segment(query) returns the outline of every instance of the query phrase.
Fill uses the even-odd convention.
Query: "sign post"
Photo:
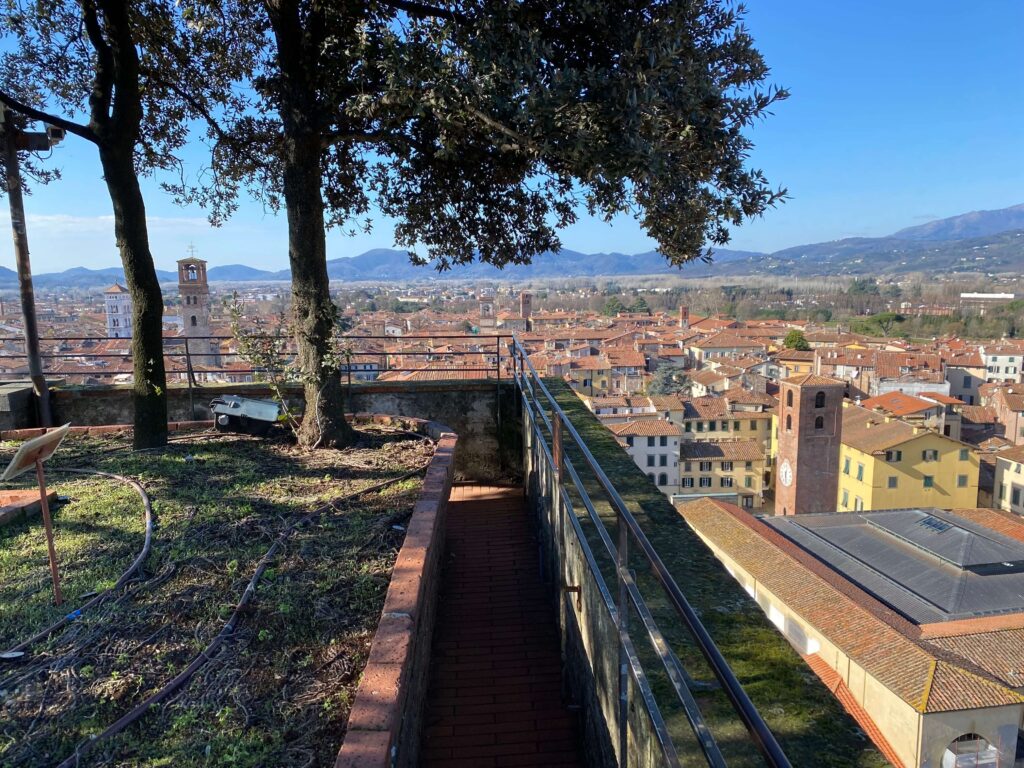
[[[48,503],[47,490],[43,468],[43,462],[52,456],[70,429],[69,423],[23,443],[0,478],[0,481],[9,481],[34,467],[40,492],[40,501],[48,552],[49,564],[53,585],[55,604],[59,606],[62,602],[62,598],[56,553],[54,544],[52,520]]]

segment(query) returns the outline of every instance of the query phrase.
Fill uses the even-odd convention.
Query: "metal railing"
[[[507,360],[501,357],[511,335],[476,335],[461,333],[424,336],[348,336],[340,338],[337,353],[342,360],[341,373],[351,379],[389,373],[419,373],[445,369],[436,363],[451,361],[450,369],[463,373],[483,373],[500,379]],[[225,343],[235,341],[231,336],[191,336],[187,337],[164,337],[163,342],[165,367],[169,379],[180,378],[198,387],[204,382],[240,383],[238,379],[260,380],[281,371],[295,359],[295,350],[287,339],[281,352],[276,355],[277,367],[258,367],[248,363],[239,351],[223,348]],[[63,336],[40,338],[43,372],[46,377],[105,381],[131,377],[132,359],[129,339],[112,339],[105,337]],[[19,337],[0,339],[0,380],[24,379],[27,375],[27,358],[24,352],[24,341]],[[487,364],[454,365],[455,360],[475,358]],[[464,349],[438,350],[444,344],[478,347],[473,350]],[[405,359],[424,358],[424,365],[412,366]],[[13,365],[6,361],[19,361],[23,365]]]
[[[636,738],[630,740],[630,688],[640,702],[664,763],[673,767],[683,763],[652,686],[651,673],[668,680],[676,705],[684,713],[701,754],[708,765],[723,768],[727,763],[693,693],[694,683],[671,646],[639,588],[630,562],[639,560],[659,587],[670,608],[667,612],[672,623],[685,627],[764,761],[770,768],[788,768],[790,762],[637,520],[579,434],[535,370],[522,346],[514,338],[510,347],[512,370],[526,418],[524,444],[530,462],[537,468],[543,495],[547,497],[545,527],[551,532],[560,591],[580,593],[581,585],[571,586],[567,583],[566,551],[570,544],[581,552],[603,608],[618,636],[618,656],[614,747],[620,768],[629,765],[630,743],[636,748]],[[634,642],[630,619],[632,613],[638,617],[650,647],[642,654]],[[615,539],[596,507],[610,505],[616,528]],[[589,539],[599,540],[612,564],[603,569]],[[580,475],[587,472],[604,499],[597,503]],[[648,670],[641,658],[653,652],[664,671]],[[613,573],[615,592],[610,591],[604,572]],[[596,533],[596,537],[587,537],[583,521]],[[576,502],[586,511],[585,519],[577,513]],[[581,461],[578,468],[572,457]]]

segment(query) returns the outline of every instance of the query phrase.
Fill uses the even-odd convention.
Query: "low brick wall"
[[[427,470],[420,496],[414,507],[403,544],[396,561],[381,617],[349,717],[346,735],[334,768],[385,768],[417,765],[423,707],[426,697],[431,649],[444,548],[444,525],[449,495],[454,475],[457,436],[444,425],[419,419],[372,416],[374,421],[409,425],[437,440],[434,456]]]
[[[0,527],[28,516],[40,515],[41,509],[40,494],[38,490],[16,491],[0,491]],[[57,499],[56,491],[50,491],[47,496],[48,504],[53,505]]]
[[[500,383],[492,379],[408,382],[354,382],[347,394],[346,411],[382,413],[419,418],[446,424],[461,437],[455,459],[456,476],[461,480],[493,484],[514,484],[521,481],[521,441],[518,394],[508,379]],[[130,424],[133,418],[131,388],[123,385],[60,387],[52,390],[52,402],[56,423],[70,422],[76,426]],[[167,389],[169,418],[172,423],[212,419],[209,403],[215,397],[227,394],[258,398],[272,398],[272,393],[265,384],[209,384],[189,390],[177,385]],[[300,387],[287,387],[287,397],[301,410],[302,392]]]

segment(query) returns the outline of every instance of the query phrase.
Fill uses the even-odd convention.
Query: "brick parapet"
[[[356,413],[357,422],[365,419],[410,429],[428,435],[436,441],[435,452],[425,475],[420,495],[414,507],[403,544],[397,557],[380,620],[350,713],[345,738],[336,760],[335,768],[389,768],[393,766],[413,766],[417,764],[423,705],[426,697],[431,649],[444,547],[444,523],[453,477],[457,436],[445,426],[420,419]]]

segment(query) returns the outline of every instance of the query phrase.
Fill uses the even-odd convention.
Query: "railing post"
[[[626,642],[629,631],[629,596],[628,587],[624,576],[627,572],[629,556],[629,528],[621,514],[617,512],[618,530],[618,543],[616,555],[618,593],[617,620],[619,632],[618,726],[619,748],[619,768],[628,768],[628,714],[629,692],[629,667],[626,652]]]
[[[187,336],[184,339],[186,366],[187,382],[190,406],[191,420],[196,421],[196,414],[194,398],[194,391],[193,387],[194,373],[191,360],[189,344],[189,340]]]

